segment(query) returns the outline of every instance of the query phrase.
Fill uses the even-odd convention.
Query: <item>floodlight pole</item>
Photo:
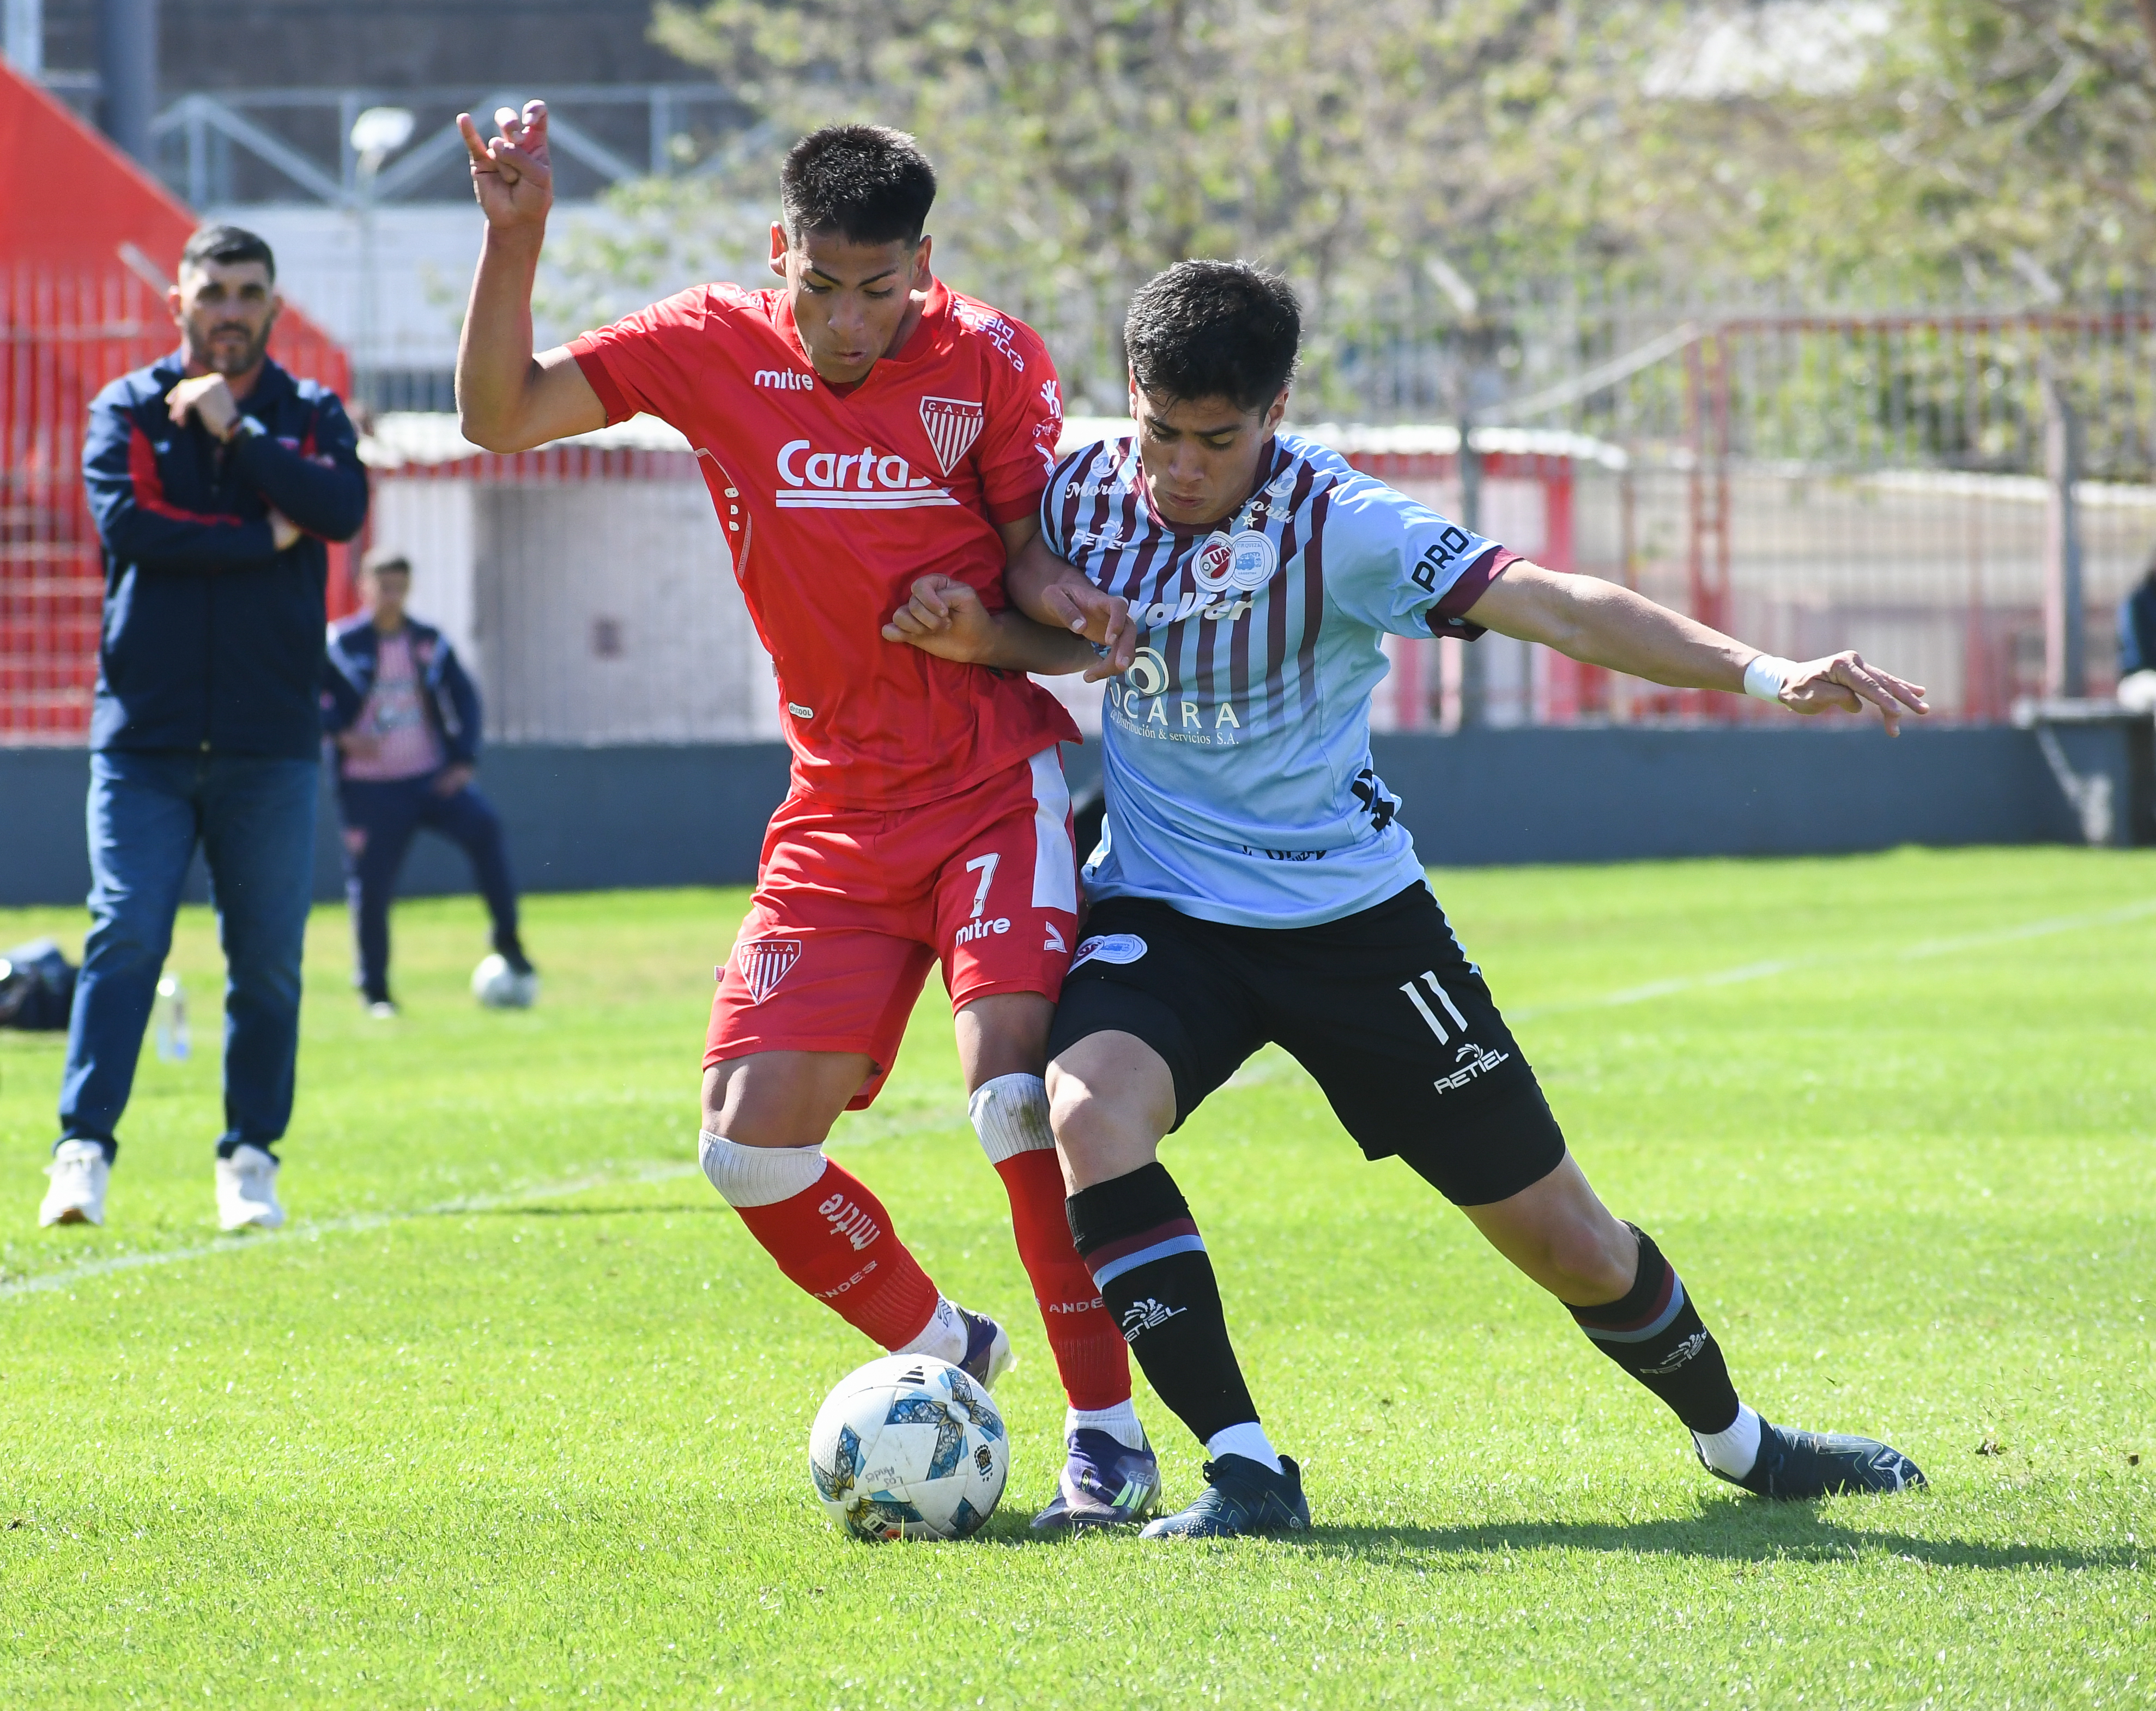
[[[1480,533],[1482,521],[1481,457],[1474,443],[1478,408],[1498,398],[1502,387],[1493,359],[1498,327],[1481,310],[1479,299],[1461,282],[1460,362],[1458,372],[1458,447],[1456,457],[1460,487],[1460,525],[1471,533]],[[1462,729],[1490,722],[1488,659],[1484,650],[1471,643],[1463,643],[1460,652],[1459,723]]]
[[[356,152],[353,193],[359,223],[360,281],[354,382],[358,401],[370,414],[378,407],[377,284],[376,276],[376,215],[378,196],[378,174],[388,156],[409,140],[414,117],[408,110],[379,106],[363,110],[352,120],[346,132],[346,145]]]
[[[1480,454],[1473,444],[1474,416],[1471,402],[1472,379],[1463,387],[1463,407],[1459,416],[1457,463],[1460,489],[1460,525],[1471,534],[1480,533],[1481,475]],[[1485,653],[1470,642],[1460,645],[1459,723],[1462,729],[1487,723],[1487,688]]]
[[[34,79],[44,70],[43,46],[44,26],[42,0],[4,0],[5,36],[4,50],[7,59],[19,71]]]
[[[369,150],[360,155],[356,172],[361,280],[353,377],[357,400],[371,418],[377,411],[376,342],[377,289],[375,273],[375,184],[382,158],[379,151]]]
[[[153,123],[157,115],[157,75],[158,59],[158,10],[157,0],[97,0],[98,56],[103,127],[106,134],[120,149],[144,166],[154,168]]]
[[[2082,461],[2082,423],[2057,374],[2047,371],[2044,378],[2046,499],[2044,571],[2045,689],[2048,697],[2078,699],[2087,694],[2087,634],[2082,552],[2076,491]]]

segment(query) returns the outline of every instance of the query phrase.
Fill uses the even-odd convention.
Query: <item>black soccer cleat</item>
[[[1856,1435],[1814,1433],[1777,1427],[1762,1419],[1760,1451],[1751,1472],[1739,1478],[1709,1468],[1715,1476],[1762,1497],[1777,1499],[1808,1499],[1851,1492],[1891,1493],[1924,1486],[1927,1482],[1919,1468],[1904,1454],[1880,1441]]]
[[[1142,1530],[1142,1538],[1217,1538],[1307,1531],[1312,1522],[1297,1463],[1291,1458],[1281,1456],[1281,1472],[1276,1473],[1252,1458],[1230,1454],[1205,1463],[1201,1470],[1209,1488],[1185,1510],[1155,1519]]]

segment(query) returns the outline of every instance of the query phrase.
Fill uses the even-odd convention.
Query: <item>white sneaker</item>
[[[41,1227],[80,1222],[101,1226],[105,1217],[105,1203],[110,1170],[103,1149],[95,1140],[75,1140],[64,1142],[55,1150],[52,1162],[45,1170],[52,1183],[38,1210]]]
[[[219,1157],[216,1163],[216,1189],[220,1224],[226,1232],[253,1226],[271,1230],[281,1226],[285,1215],[275,1196],[275,1182],[280,1164],[263,1148],[251,1144],[241,1144],[229,1157]]]

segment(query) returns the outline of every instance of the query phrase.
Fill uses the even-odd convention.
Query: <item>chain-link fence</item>
[[[2146,308],[1799,312],[1749,303],[1715,307],[1572,294],[1432,330],[1326,334],[1297,400],[1306,422],[1344,394],[1353,425],[1313,429],[1377,473],[1456,515],[1463,510],[1455,426],[1463,399],[1476,407],[1481,527],[1542,561],[1625,582],[1771,650],[1798,657],[1847,645],[1928,684],[1943,718],[1996,720],[2021,696],[2076,687],[2102,694],[2115,675],[2115,610],[2156,548],[2156,325]],[[496,740],[603,744],[755,740],[776,735],[775,690],[694,457],[677,434],[641,420],[582,444],[505,459],[464,445],[449,416],[387,416],[367,448],[377,474],[370,540],[405,551],[416,565],[415,608],[446,628],[478,667]],[[0,398],[5,398],[5,529],[0,535],[0,741],[80,742],[95,669],[102,580],[78,474],[84,409],[98,385],[170,345],[170,322],[143,280],[121,271],[93,279],[0,278]],[[1494,723],[1757,718],[1767,711],[1738,698],[1656,690],[1491,637],[1479,648],[1479,715]],[[1459,643],[1399,643],[1377,713],[1392,728],[1444,727],[1462,716]],[[1085,343],[1049,329],[1067,373],[1099,366],[1106,334]],[[302,371],[342,383],[335,348],[311,343],[285,354]]]
[[[176,348],[178,336],[159,290],[132,270],[60,274],[18,268],[0,270],[0,744],[80,744],[85,739],[96,673],[103,593],[102,555],[84,494],[80,458],[90,402],[108,382]],[[273,355],[293,371],[344,392],[350,380],[342,351],[311,329],[289,320],[273,337]],[[346,551],[332,548],[332,576],[346,578]]]

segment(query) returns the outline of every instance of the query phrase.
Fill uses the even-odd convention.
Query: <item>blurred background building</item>
[[[2106,695],[2117,670],[2112,612],[2156,547],[2156,27],[2138,0],[2059,10],[1980,0],[1450,5],[1435,0],[1239,0],[1019,18],[985,0],[902,16],[869,1],[528,1],[507,11],[469,0],[6,0],[7,100],[64,103],[161,187],[176,219],[230,218],[272,241],[286,295],[346,357],[377,480],[370,540],[413,556],[416,606],[444,622],[480,674],[495,741],[587,747],[768,741],[776,699],[686,447],[649,420],[519,458],[484,455],[456,436],[449,373],[479,230],[453,116],[547,97],[562,196],[536,304],[542,340],[561,337],[702,277],[760,281],[778,155],[803,127],[843,113],[913,127],[939,161],[938,271],[1040,327],[1086,431],[1112,431],[1123,403],[1119,315],[1132,284],[1182,254],[1244,254],[1287,269],[1311,310],[1298,421],[1399,484],[1551,564],[1615,579],[1791,656],[1851,644],[1928,683],[1943,720],[1986,726],[2037,699]],[[97,576],[61,454],[80,398],[26,380],[100,327],[110,362],[161,340],[154,293],[177,247],[106,237],[95,254],[8,248],[8,530],[0,543],[0,744],[79,743],[93,664]],[[1741,699],[1655,691],[1496,638],[1400,643],[1376,710],[1385,730],[1753,724],[1776,715]]]

